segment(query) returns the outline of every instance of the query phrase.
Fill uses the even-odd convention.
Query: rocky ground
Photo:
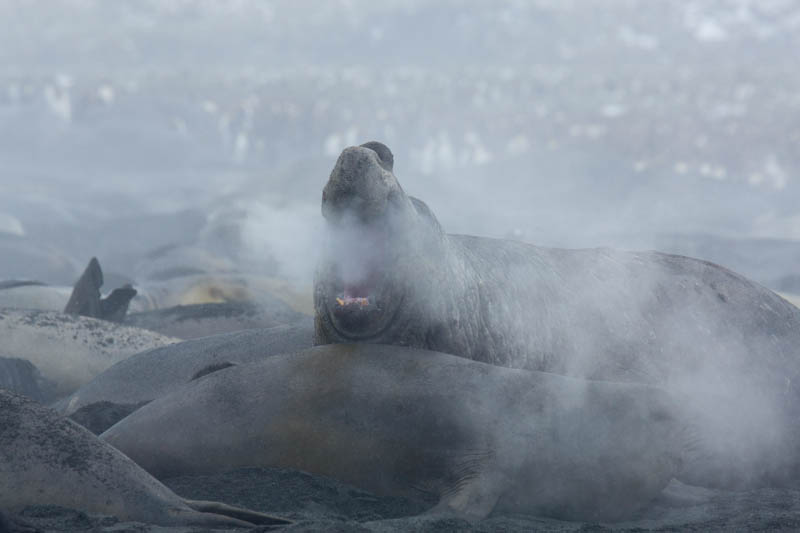
[[[622,523],[567,522],[554,519],[521,515],[493,516],[483,520],[471,521],[458,517],[423,514],[434,502],[430,501],[380,497],[325,477],[284,469],[251,468],[237,470],[218,475],[184,477],[165,480],[165,484],[184,497],[198,499],[212,499],[243,506],[294,520],[295,524],[281,530],[289,532],[314,531],[382,533],[415,531],[448,532],[503,532],[526,531],[565,532],[650,531],[796,531],[800,526],[800,489],[765,489],[742,492],[726,492],[690,487],[674,481],[659,500],[633,520]],[[191,528],[166,528],[140,523],[120,522],[115,517],[89,515],[75,510],[49,506],[30,506],[17,518],[42,531],[165,532],[173,533],[199,531]],[[263,526],[252,531],[268,531]]]

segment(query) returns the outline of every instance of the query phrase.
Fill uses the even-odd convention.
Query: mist
[[[0,232],[5,257],[2,275],[66,284],[74,281],[88,257],[97,255],[106,268],[138,279],[148,275],[130,266],[164,245],[199,246],[232,263],[226,268],[268,270],[309,282],[318,236],[320,192],[342,147],[374,140],[385,142],[395,154],[395,172],[407,192],[428,202],[447,232],[517,239],[549,246],[651,248],[710,258],[782,292],[797,292],[800,224],[797,181],[800,101],[792,51],[797,46],[800,12],[792,2],[509,2],[498,6],[477,2],[231,2],[51,2],[46,9],[30,2],[4,1],[0,18]]]
[[[419,317],[449,326],[469,322],[469,312],[452,312],[482,282],[520,288],[511,298],[493,300],[489,318],[470,331],[505,348],[485,359],[494,365],[570,376],[563,405],[575,412],[591,407],[585,387],[612,388],[622,382],[660,387],[670,392],[677,413],[691,421],[683,474],[697,472],[726,489],[754,486],[789,468],[797,438],[796,337],[784,324],[748,322],[736,310],[749,309],[756,318],[798,315],[784,300],[748,300],[760,287],[732,285],[723,270],[681,270],[644,252],[628,255],[616,250],[656,250],[712,261],[777,292],[789,302],[800,303],[800,3],[790,0],[547,0],[488,2],[477,0],[260,0],[212,1],[0,0],[0,280],[33,280],[62,287],[74,284],[90,257],[98,257],[106,276],[105,291],[129,282],[140,291],[130,310],[279,294],[296,312],[310,312],[315,271],[322,258],[334,261],[342,290],[339,306],[373,303],[374,331],[389,336],[395,295],[402,291]],[[425,231],[391,234],[348,219],[334,232],[321,213],[322,192],[343,148],[380,141],[394,153],[393,172],[405,193],[427,203],[448,238],[410,200],[405,207]],[[462,234],[538,244],[537,263],[472,278],[466,269],[440,270],[470,245]],[[478,343],[447,330],[457,355],[472,357]],[[506,405],[477,391],[492,419],[501,420]],[[446,351],[413,338],[407,335],[397,344]],[[387,252],[386,235],[398,235],[406,248]],[[552,248],[593,249],[564,259]],[[221,281],[209,289],[194,280],[218,275]],[[591,434],[591,420],[577,425]]]

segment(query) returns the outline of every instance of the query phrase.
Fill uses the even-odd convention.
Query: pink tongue
[[[343,288],[343,294],[345,297],[360,298],[365,298],[369,296],[373,289],[377,284],[379,276],[377,270],[371,270],[364,278],[357,280],[352,280],[349,282],[345,282]]]

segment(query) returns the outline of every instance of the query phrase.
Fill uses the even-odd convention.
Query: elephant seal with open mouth
[[[655,385],[683,395],[694,420],[705,420],[702,438],[715,459],[698,461],[688,482],[725,487],[781,484],[800,478],[800,438],[796,421],[800,416],[800,310],[774,293],[718,265],[686,257],[653,252],[628,252],[605,249],[570,250],[540,247],[516,241],[446,234],[427,204],[405,193],[393,172],[393,157],[387,146],[373,142],[343,150],[322,193],[322,212],[329,230],[327,248],[317,272],[314,291],[316,344],[359,342],[393,344],[444,352],[495,365],[556,373],[581,378]]]

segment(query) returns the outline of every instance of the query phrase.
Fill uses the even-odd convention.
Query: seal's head
[[[328,234],[327,248],[317,272],[314,294],[318,343],[359,341],[382,342],[395,327],[395,320],[406,296],[415,285],[417,258],[425,255],[424,243],[441,235],[440,227],[424,203],[405,194],[393,173],[393,156],[389,148],[377,141],[358,146],[346,148],[338,159],[322,194],[322,213],[327,222]]]

